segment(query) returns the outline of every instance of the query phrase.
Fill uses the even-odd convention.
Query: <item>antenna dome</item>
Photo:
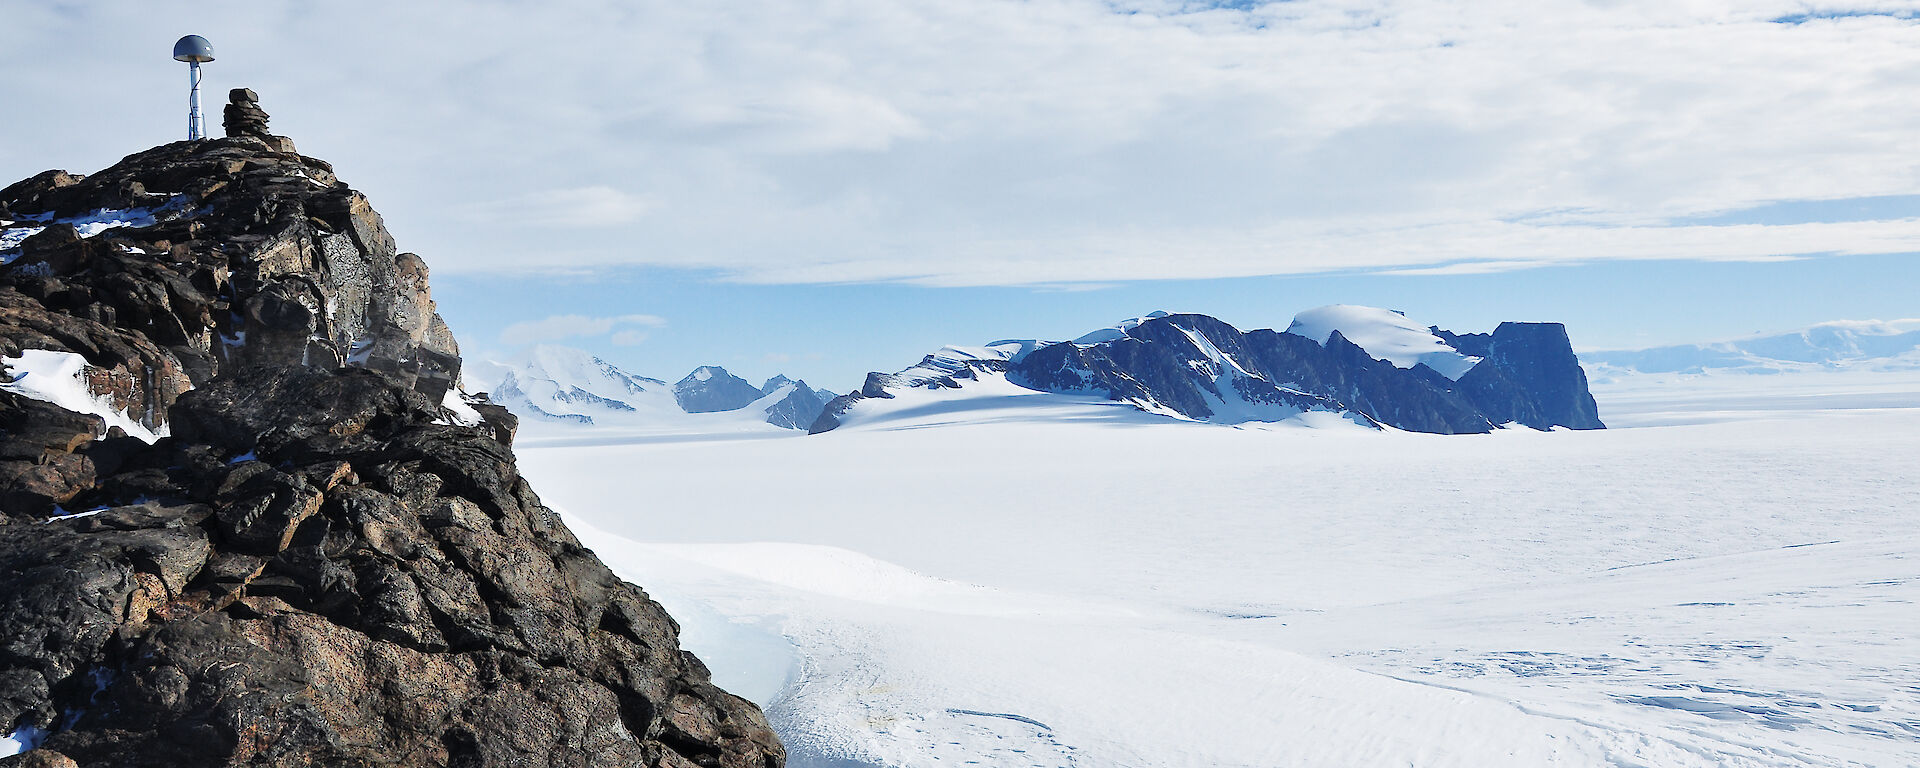
[[[199,35],[188,35],[178,40],[173,49],[173,58],[179,61],[188,62],[210,62],[214,60],[214,51],[209,41]]]

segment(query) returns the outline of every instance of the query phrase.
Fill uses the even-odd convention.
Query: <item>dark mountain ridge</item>
[[[1005,359],[954,360],[931,356],[901,374],[870,374],[862,389],[831,401],[813,428],[816,433],[837,427],[841,416],[865,399],[892,397],[888,390],[906,387],[955,387],[984,373],[1002,374],[1013,384],[1042,392],[1095,394],[1157,412],[1170,412],[1198,421],[1266,420],[1307,411],[1343,411],[1360,421],[1412,431],[1447,434],[1484,433],[1511,422],[1535,428],[1604,429],[1563,325],[1552,323],[1503,323],[1490,334],[1459,335],[1432,328],[1430,334],[1460,354],[1479,359],[1454,380],[1422,362],[1404,368],[1373,355],[1335,329],[1323,340],[1267,329],[1244,332],[1209,315],[1156,313],[1090,342],[1029,343]]]

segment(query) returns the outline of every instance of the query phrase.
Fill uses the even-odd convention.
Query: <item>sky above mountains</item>
[[[1623,347],[1711,339],[1835,319],[1920,317],[1920,2],[1442,2],[1430,0],[1193,3],[987,0],[682,3],[605,1],[541,3],[4,3],[11,55],[0,61],[0,100],[14,116],[0,145],[0,181],[55,167],[90,173],[135,150],[184,136],[185,67],[166,58],[175,37],[201,33],[217,47],[206,81],[216,124],[227,87],[254,87],[278,131],[369,194],[404,248],[426,256],[442,309],[469,350],[485,352],[536,339],[584,346],[638,372],[672,378],[701,363],[722,363],[755,380],[780,370],[840,390],[869,368],[899,368],[941,344],[1017,336],[1067,337],[1154,309],[1207,311],[1244,327],[1283,327],[1295,311],[1334,302],[1391,306],[1444,326],[1482,330],[1502,319],[1565,320],[1582,347]]]

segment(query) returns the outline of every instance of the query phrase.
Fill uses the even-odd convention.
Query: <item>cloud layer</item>
[[[550,316],[538,321],[525,321],[512,324],[503,329],[499,337],[502,344],[516,346],[545,342],[552,342],[581,337],[597,337],[611,334],[610,342],[618,346],[638,345],[648,337],[645,329],[666,326],[666,320],[653,315],[637,314],[606,317],[593,317],[575,314]]]
[[[1841,8],[1781,0],[1301,1],[1274,4],[1001,0],[678,3],[575,0],[540,4],[212,3],[166,14],[134,1],[8,10],[16,51],[0,64],[0,100],[28,116],[0,156],[6,180],[39,171],[50,155],[81,171],[176,134],[184,74],[162,55],[177,35],[206,34],[221,52],[208,83],[255,86],[280,129],[372,195],[404,244],[444,271],[578,270],[634,264],[710,269],[746,282],[906,281],[942,285],[1068,285],[1115,281],[1364,270],[1485,271],[1615,259],[1758,260],[1800,255],[1920,251],[1916,220],[1724,226],[1674,225],[1673,221],[1772,203],[1920,193],[1920,32],[1913,2],[1860,2]]]

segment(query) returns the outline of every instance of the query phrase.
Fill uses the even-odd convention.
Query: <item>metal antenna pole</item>
[[[190,79],[191,83],[189,125],[189,140],[198,140],[204,138],[204,122],[201,109],[200,96],[201,73],[199,61],[190,61]]]

